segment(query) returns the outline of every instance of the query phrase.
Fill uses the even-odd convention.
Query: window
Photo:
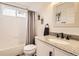
[[[0,14],[2,14],[2,9],[0,7]]]
[[[7,8],[3,8],[2,11],[3,16],[4,15],[15,16],[16,16],[16,9]]]
[[[17,16],[22,17],[26,17],[26,13],[21,11],[17,11]]]
[[[23,17],[25,18],[27,15],[27,10],[25,10],[18,8],[6,5],[1,4],[0,7],[0,14],[10,16]]]

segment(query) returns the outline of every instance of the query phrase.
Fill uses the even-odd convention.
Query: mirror
[[[79,15],[78,11],[79,9],[79,3],[73,2],[66,2],[62,3],[59,3],[54,6],[54,10],[55,22],[55,26],[79,26],[79,21],[78,23]],[[77,20],[77,18],[78,18],[78,19]]]

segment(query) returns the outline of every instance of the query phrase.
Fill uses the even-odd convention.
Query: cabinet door
[[[54,54],[53,47],[48,44],[41,41],[37,39],[36,39],[35,43],[36,42],[37,49],[37,53],[35,53],[39,56],[49,56],[51,53],[52,57]]]
[[[61,50],[57,48],[54,48],[55,54],[55,56],[75,56],[71,54]]]

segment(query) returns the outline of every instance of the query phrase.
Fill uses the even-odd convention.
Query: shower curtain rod
[[[6,3],[0,2],[2,4],[12,6],[18,8],[25,10],[32,11],[32,10],[27,9],[29,8],[24,8],[17,6]],[[33,12],[35,12],[34,10]]]

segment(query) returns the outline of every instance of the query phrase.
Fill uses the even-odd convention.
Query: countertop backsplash
[[[79,36],[77,35],[69,34],[63,33],[64,38],[66,38],[68,35],[70,40],[71,39],[78,40],[79,42]],[[53,36],[57,36],[57,33],[60,37],[61,35],[61,33],[53,32],[48,33]]]

